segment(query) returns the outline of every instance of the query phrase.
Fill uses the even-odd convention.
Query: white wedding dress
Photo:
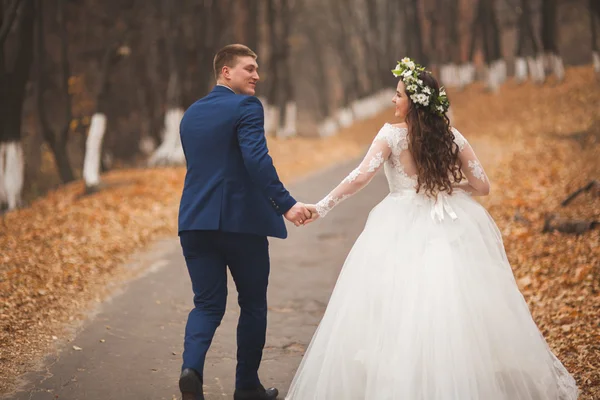
[[[530,315],[529,309],[517,286],[504,250],[500,232],[487,212],[468,192],[488,192],[487,177],[468,142],[457,130],[453,130],[469,187],[465,190],[455,190],[452,195],[439,195],[436,201],[416,192],[416,169],[408,148],[407,130],[386,123],[380,130],[362,163],[343,182],[318,204],[318,212],[322,217],[337,204],[365,186],[383,164],[391,192],[371,211],[366,226],[347,257],[325,313],[289,389],[286,400],[575,400],[578,392],[575,381],[551,351]]]

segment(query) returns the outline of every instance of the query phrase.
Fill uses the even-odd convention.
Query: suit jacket
[[[282,238],[287,237],[287,231],[282,217],[296,202],[280,181],[268,151],[264,129],[264,112],[261,102],[254,96],[238,95],[224,86],[216,86],[208,95],[192,104],[185,112],[180,125],[180,136],[186,160],[187,171],[179,209],[178,232],[194,230],[215,230],[239,233],[245,233]]]

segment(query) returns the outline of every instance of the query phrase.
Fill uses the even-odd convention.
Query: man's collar
[[[228,86],[218,83],[215,85],[218,86],[226,88],[231,91],[231,92],[235,94],[235,91],[231,88]]]

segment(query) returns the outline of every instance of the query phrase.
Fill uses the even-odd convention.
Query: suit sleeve
[[[264,112],[261,102],[255,97],[247,97],[240,104],[240,111],[237,126],[237,136],[245,166],[254,184],[258,186],[270,202],[277,213],[282,216],[287,211],[297,202],[285,188],[279,178],[268,151],[264,129]]]

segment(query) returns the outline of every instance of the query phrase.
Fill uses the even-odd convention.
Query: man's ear
[[[229,79],[230,77],[230,68],[226,65],[222,67],[221,74],[224,77],[222,78]]]

